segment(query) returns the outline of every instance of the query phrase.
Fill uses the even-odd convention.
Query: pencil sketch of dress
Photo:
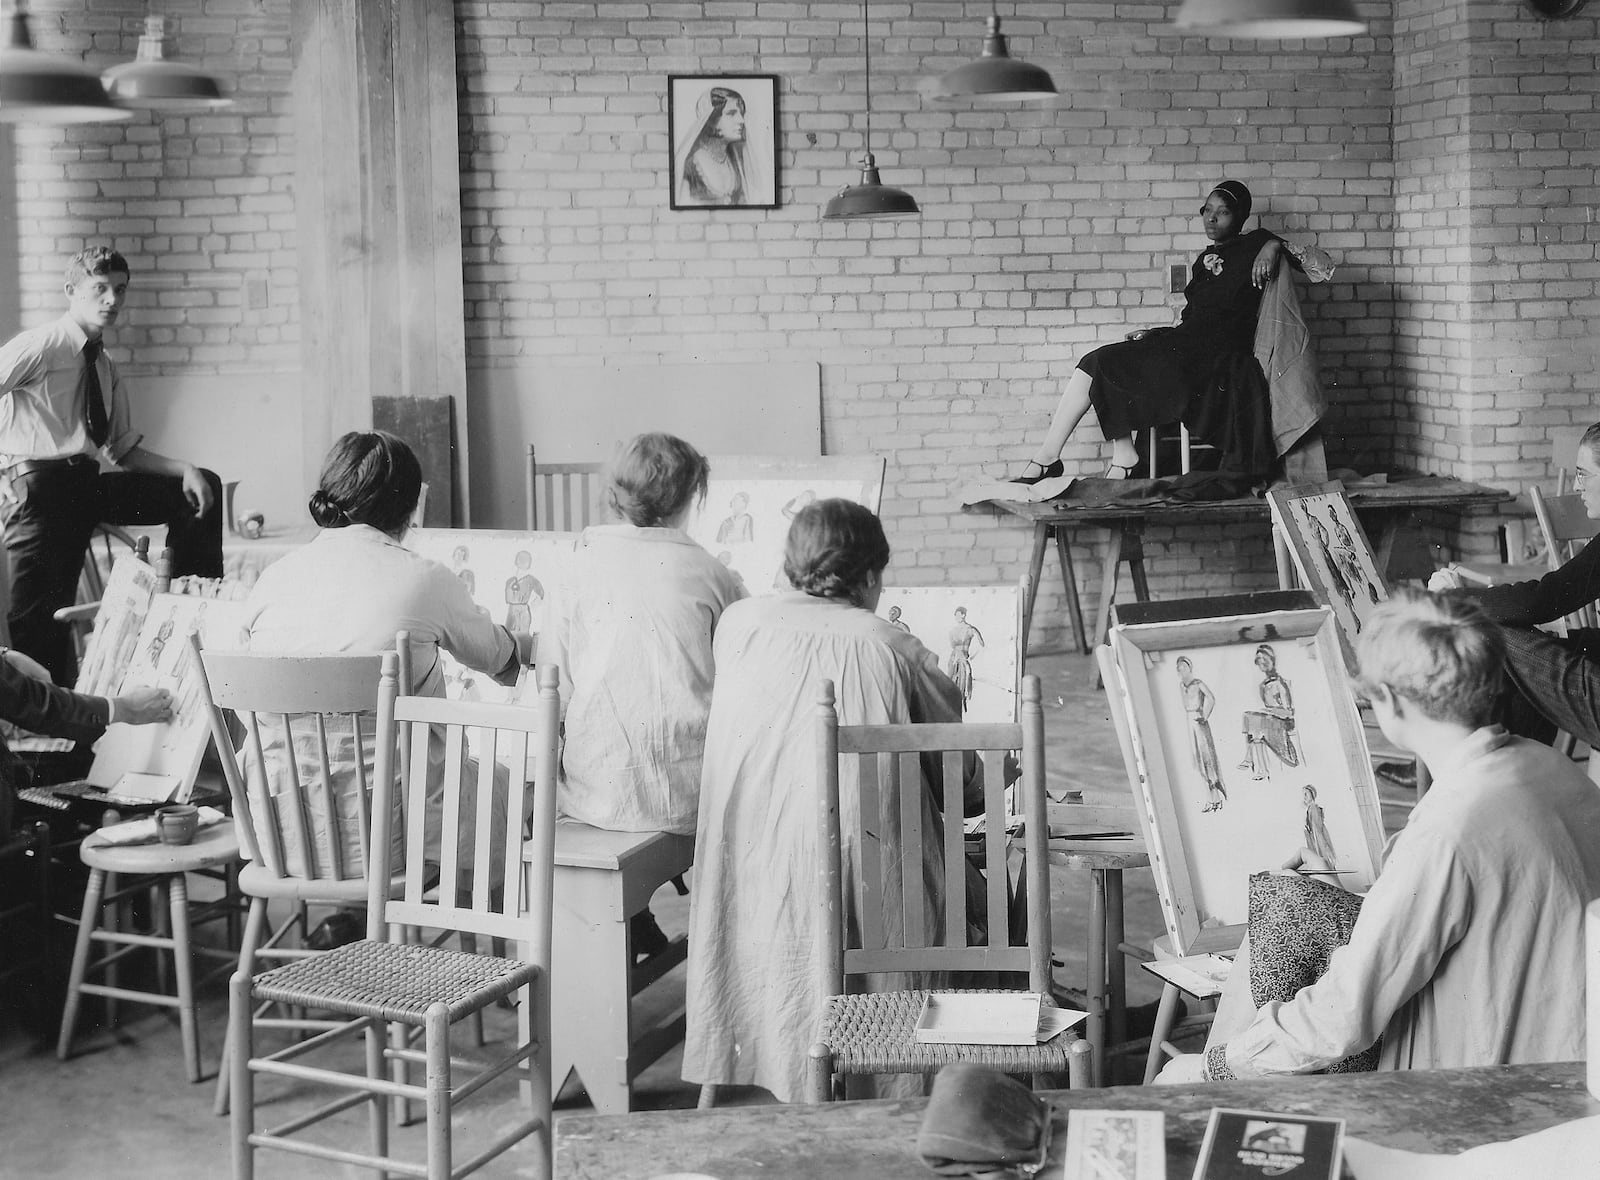
[[[972,658],[972,643],[976,643],[981,650],[985,645],[981,632],[967,621],[967,608],[956,607],[954,614],[955,621],[949,633],[950,650],[947,659],[946,672],[961,693],[963,712],[970,703],[973,687]]]
[[[465,585],[470,596],[475,594],[475,572],[464,564],[471,558],[467,546],[458,546],[453,550],[451,570]]]
[[[1294,741],[1295,719],[1290,685],[1278,674],[1275,650],[1268,644],[1260,644],[1255,651],[1254,662],[1264,675],[1258,689],[1263,708],[1243,712],[1243,729],[1247,747],[1246,757],[1240,764],[1240,769],[1249,769],[1253,780],[1270,779],[1273,756],[1285,766],[1299,766],[1300,758]]]
[[[736,492],[729,502],[730,514],[719,525],[715,543],[719,545],[749,543],[753,541],[753,518],[747,511],[749,500],[745,492]]]
[[[1217,700],[1207,685],[1193,675],[1192,662],[1186,657],[1179,657],[1176,662],[1184,708],[1189,721],[1192,755],[1195,767],[1205,784],[1209,800],[1201,810],[1206,813],[1219,810],[1227,798],[1227,792],[1221,780],[1220,767],[1209,718]]]
[[[1353,618],[1355,630],[1360,631],[1360,618],[1354,614],[1354,603],[1356,595],[1356,584],[1348,578],[1346,569],[1334,555],[1330,533],[1322,520],[1308,511],[1306,517],[1314,532],[1316,542],[1332,581],[1331,589],[1341,597]]]
[[[1302,801],[1305,809],[1304,830],[1304,846],[1333,866],[1336,862],[1336,855],[1332,840],[1326,828],[1323,808],[1316,803],[1317,795],[1316,789],[1308,784],[1302,789]]]
[[[536,596],[542,601],[544,594],[542,585],[529,571],[531,564],[531,555],[524,550],[516,553],[514,561],[517,573],[506,580],[504,596],[508,606],[505,621],[506,628],[513,633],[521,632],[525,633],[532,630],[532,613],[530,603]]]
[[[1339,568],[1341,579],[1352,589],[1352,597],[1358,587],[1373,605],[1381,600],[1378,588],[1373,584],[1360,560],[1352,533],[1338,517],[1330,513],[1330,521],[1334,529],[1335,542],[1332,548],[1332,558]]]

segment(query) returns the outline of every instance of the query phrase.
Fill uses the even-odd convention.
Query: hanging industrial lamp
[[[41,52],[34,48],[26,5],[22,0],[15,0],[0,48],[0,122],[11,123],[35,122],[57,124],[120,121],[130,119],[133,113],[112,103],[98,75],[89,67],[63,56]]]
[[[863,0],[863,46],[866,83],[866,124],[865,151],[860,161],[861,169],[860,183],[845,188],[828,201],[823,214],[823,220],[841,220],[913,216],[921,212],[916,202],[906,191],[883,184],[872,152],[870,68],[870,33],[869,20],[870,0]]]
[[[1179,30],[1205,35],[1258,39],[1312,39],[1355,35],[1366,31],[1367,26],[1355,9],[1353,0],[1184,0],[1173,22]]]
[[[934,93],[935,99],[986,103],[1051,101],[1057,97],[1057,90],[1050,75],[1045,69],[1009,57],[1006,37],[1000,32],[1000,18],[996,9],[989,17],[981,56],[944,74],[939,78]]]
[[[166,59],[165,19],[158,15],[148,15],[134,60],[110,68],[103,75],[104,85],[114,101],[130,107],[175,113],[208,111],[231,105],[231,100],[223,96],[217,78],[193,66]]]

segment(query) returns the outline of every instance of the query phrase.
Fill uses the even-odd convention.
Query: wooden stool
[[[191,844],[176,847],[164,844],[110,845],[97,835],[86,837],[79,852],[89,872],[57,1047],[60,1060],[69,1057],[81,996],[85,993],[178,1009],[189,1080],[201,1081],[200,1051],[196,1026],[190,914],[186,873],[211,870],[210,875],[227,875],[230,895],[223,902],[210,904],[196,915],[198,922],[226,916],[234,926],[238,916],[229,870],[236,867],[241,853],[231,820],[203,828]],[[141,946],[157,950],[160,981],[165,984],[165,960],[159,957],[164,950],[173,953],[176,993],[142,991],[117,985],[116,968],[119,960]],[[171,932],[146,934],[120,931],[115,909],[123,899],[150,887],[165,893]],[[96,942],[119,946],[91,964],[91,946]],[[85,983],[89,971],[105,969],[107,983]],[[198,947],[199,952],[233,961],[236,953]],[[102,925],[102,911],[108,904],[113,907],[109,924]],[[136,879],[119,889],[118,875]]]
[[[662,952],[635,967],[629,937],[629,918],[647,908],[657,888],[692,868],[694,841],[689,835],[605,831],[574,822],[556,824],[552,977],[552,1083],[557,1094],[572,1070],[577,1072],[599,1114],[627,1113],[631,1108],[631,1080],[684,1037],[685,1015],[682,1006],[647,1029],[635,1029],[632,998],[687,957],[687,940],[680,935]]]

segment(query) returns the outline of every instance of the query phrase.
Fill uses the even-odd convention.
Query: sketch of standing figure
[[[505,627],[512,632],[528,632],[532,630],[532,612],[530,603],[536,597],[542,601],[544,594],[541,583],[529,572],[531,567],[531,554],[525,550],[519,550],[514,556],[514,564],[517,572],[506,581],[504,594],[508,607],[505,620]]]
[[[1192,663],[1188,657],[1179,656],[1175,663],[1180,680],[1183,703],[1190,727],[1191,749],[1196,769],[1204,781],[1208,794],[1208,803],[1201,809],[1203,813],[1219,810],[1227,798],[1227,792],[1221,780],[1220,766],[1209,720],[1216,703],[1215,696],[1206,684],[1194,676]]]
[[[901,608],[897,605],[893,605],[888,608],[887,621],[893,626],[909,633],[910,631],[909,625],[903,621]]]
[[[146,661],[152,669],[159,669],[164,651],[175,629],[175,620],[176,608],[172,608],[159,625],[147,648]]]
[[[1357,586],[1349,579],[1346,567],[1336,558],[1333,552],[1331,536],[1327,527],[1319,517],[1305,510],[1306,518],[1312,527],[1316,541],[1331,579],[1333,589],[1343,600],[1354,621],[1355,631],[1360,631],[1360,620],[1353,610]]]
[[[1323,808],[1317,803],[1317,793],[1314,786],[1308,784],[1302,788],[1302,802],[1305,810],[1304,829],[1304,846],[1333,866],[1336,861],[1336,853],[1325,824]]]
[[[972,659],[972,645],[975,641],[980,650],[985,646],[981,632],[967,621],[967,609],[962,605],[954,610],[954,622],[949,633],[950,650],[947,660],[946,673],[961,692],[963,711],[970,702],[973,688]]]
[[[469,595],[475,595],[475,574],[473,570],[465,565],[470,556],[467,546],[456,546],[452,552],[452,562],[451,569],[466,586]]]
[[[1251,770],[1252,780],[1271,778],[1271,759],[1268,752],[1284,765],[1295,768],[1301,761],[1294,739],[1295,724],[1293,703],[1289,685],[1278,673],[1275,650],[1268,644],[1260,644],[1255,651],[1254,662],[1264,676],[1258,688],[1263,709],[1248,710],[1243,713],[1243,729],[1248,751],[1238,768]]]
[[[749,543],[753,541],[753,518],[747,511],[749,500],[748,495],[741,491],[734,494],[729,502],[730,514],[720,523],[716,537],[716,545]]]
[[[1330,519],[1335,535],[1335,544],[1332,551],[1333,560],[1338,565],[1342,580],[1354,590],[1358,587],[1362,588],[1370,602],[1375,605],[1381,600],[1378,587],[1372,582],[1360,560],[1354,538],[1347,525],[1330,510]]]

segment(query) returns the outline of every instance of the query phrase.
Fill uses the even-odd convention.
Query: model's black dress
[[[1184,421],[1192,436],[1221,449],[1223,469],[1267,473],[1275,458],[1266,381],[1252,353],[1261,293],[1252,283],[1252,265],[1259,251],[1277,235],[1258,229],[1209,247],[1194,261],[1179,325],[1155,330],[1138,340],[1118,342],[1088,352],[1077,366],[1092,377],[1090,396],[1107,439],[1125,437],[1143,429]]]

